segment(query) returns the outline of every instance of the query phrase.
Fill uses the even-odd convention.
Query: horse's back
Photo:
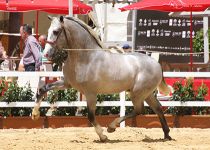
[[[86,55],[87,59],[83,58],[82,62],[77,63],[76,66],[72,66],[73,63],[70,61],[68,67],[64,70],[64,76],[67,77],[72,77],[69,80],[73,86],[83,88],[82,90],[92,90],[98,93],[110,93],[119,92],[125,90],[132,89],[138,82],[140,85],[140,80],[147,82],[155,79],[159,80],[156,74],[160,74],[160,68],[158,71],[158,63],[153,59],[143,54],[134,53],[122,54],[114,54],[109,52],[101,51],[93,51],[95,52]],[[68,72],[71,70],[76,70],[77,70],[73,76],[72,72]],[[70,76],[65,74],[70,74]]]
[[[138,72],[143,73],[148,73],[156,75],[156,74],[160,74],[161,73],[162,75],[162,70],[160,64],[153,58],[145,54],[141,53],[133,52],[135,53],[129,53],[127,54],[130,59],[129,61],[133,64],[136,64],[138,68]]]

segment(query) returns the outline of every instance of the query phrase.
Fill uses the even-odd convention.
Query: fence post
[[[81,93],[79,92],[77,92],[77,101],[81,101]]]
[[[120,93],[120,117],[125,116],[125,112],[126,108],[125,107],[125,102],[126,92],[124,91]],[[120,123],[120,127],[125,127],[125,121],[124,121]]]

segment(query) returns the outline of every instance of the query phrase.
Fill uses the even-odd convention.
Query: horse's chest
[[[87,71],[86,67],[88,66],[85,65],[70,65],[67,67],[64,66],[63,71],[65,80],[70,84],[71,84],[71,86],[76,88],[79,89],[80,89],[81,85],[82,84],[87,81]]]

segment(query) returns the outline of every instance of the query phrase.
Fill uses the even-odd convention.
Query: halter
[[[48,41],[46,42],[52,46],[52,47],[57,48],[58,46],[56,44],[57,41],[63,30],[64,32],[65,37],[68,47],[69,45],[69,43],[66,32],[64,25],[65,24],[62,24],[62,28],[58,34],[55,40],[55,41],[50,42],[52,41]]]

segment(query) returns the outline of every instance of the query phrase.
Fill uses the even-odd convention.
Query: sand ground
[[[210,129],[202,129],[180,128],[171,128],[170,136],[174,139],[171,141],[164,141],[162,129],[158,128],[149,129],[128,127],[124,128],[119,128],[113,133],[103,132],[108,136],[109,140],[105,143],[101,143],[93,128],[78,128],[72,127],[70,128],[46,129],[1,129],[0,132],[0,150],[138,150],[142,149],[161,150],[167,149],[168,150],[183,150],[181,149],[200,150],[204,149],[206,150],[210,150]]]

